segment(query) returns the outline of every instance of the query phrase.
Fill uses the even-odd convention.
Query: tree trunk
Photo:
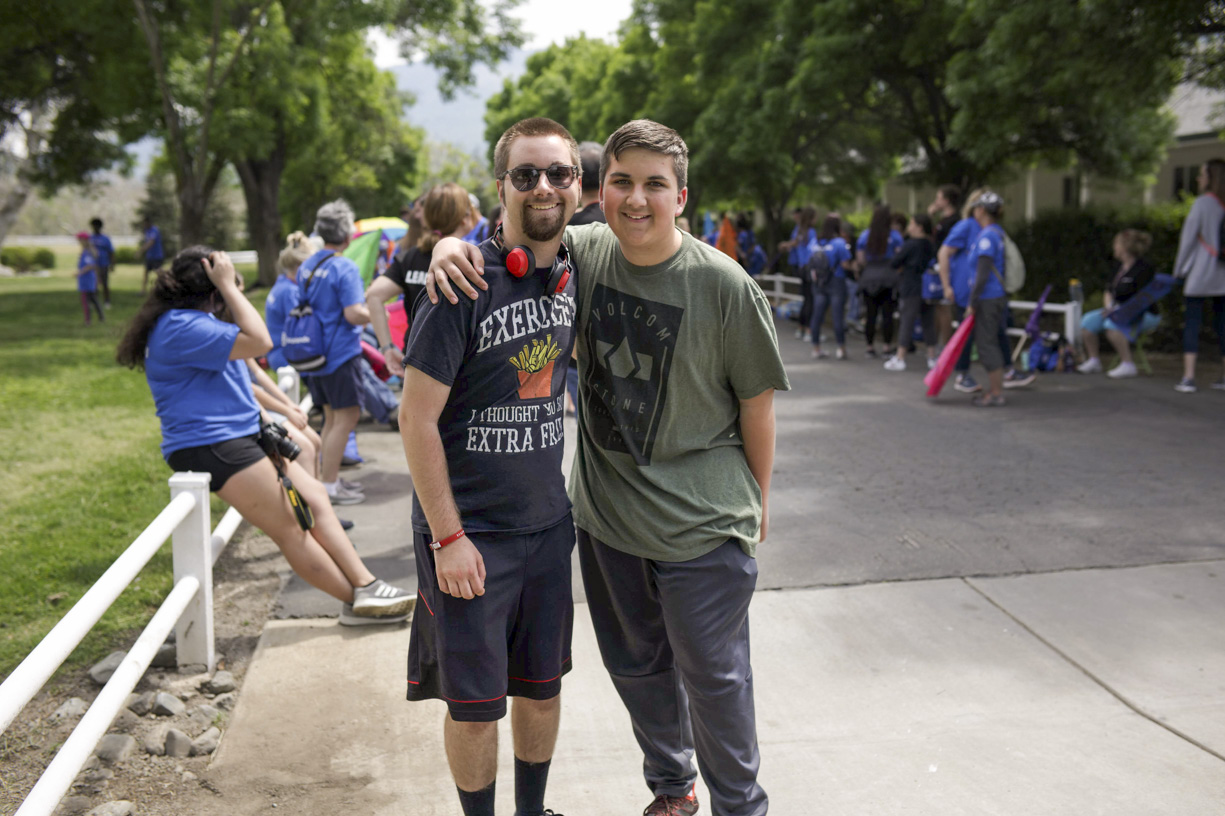
[[[285,150],[282,142],[265,160],[246,159],[233,161],[242,184],[247,210],[247,223],[250,240],[258,255],[259,283],[263,286],[271,286],[275,281],[277,274],[276,264],[281,244],[281,219],[279,209],[279,194],[280,182],[285,163]]]
[[[19,164],[15,173],[13,186],[0,201],[0,246],[3,245],[19,214],[33,190],[32,174],[37,158],[41,154],[46,130],[50,124],[51,117],[50,110],[42,104],[36,104],[29,110],[30,122],[25,128],[25,157]]]

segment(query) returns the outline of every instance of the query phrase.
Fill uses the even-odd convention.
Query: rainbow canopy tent
[[[365,284],[369,286],[380,264],[380,260],[384,261],[383,268],[389,263],[395,251],[397,241],[407,233],[407,223],[400,218],[392,217],[372,217],[355,222],[354,238],[342,254],[356,263],[361,273]]]

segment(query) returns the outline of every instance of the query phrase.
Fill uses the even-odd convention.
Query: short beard
[[[563,204],[554,210],[556,216],[543,216],[537,211],[530,208],[529,204],[525,202],[522,209],[522,223],[524,233],[530,240],[540,242],[550,241],[558,237],[565,227],[565,208]]]

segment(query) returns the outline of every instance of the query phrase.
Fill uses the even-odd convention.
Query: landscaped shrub
[[[138,247],[128,246],[115,247],[113,262],[115,264],[142,264],[143,260],[139,253]]]
[[[10,267],[20,272],[26,272],[37,269],[54,269],[56,264],[55,256],[52,250],[45,247],[15,247],[0,248],[0,264]]]

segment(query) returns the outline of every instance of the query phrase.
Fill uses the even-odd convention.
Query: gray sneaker
[[[366,499],[365,495],[358,491],[339,485],[334,493],[329,492],[329,498],[332,505],[351,505],[363,503]]]
[[[351,481],[339,476],[338,481],[340,486],[351,491],[359,492],[363,492],[363,486],[361,482]]]
[[[365,615],[359,615],[355,613],[352,604],[342,604],[342,609],[337,622],[343,626],[358,626],[392,624],[400,623],[409,619],[409,614],[375,616]]]
[[[364,587],[354,587],[353,614],[361,616],[390,616],[399,615],[409,612],[414,605],[415,597],[404,590],[393,586],[380,579],[376,579],[372,583]]]

